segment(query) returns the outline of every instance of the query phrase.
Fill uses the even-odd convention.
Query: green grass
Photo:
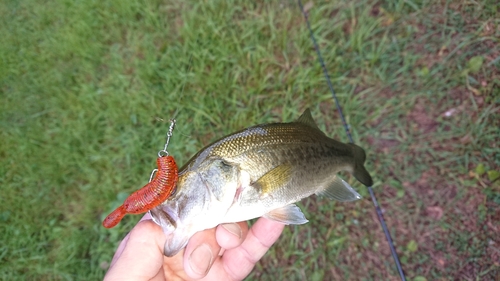
[[[101,279],[118,243],[140,217],[129,216],[113,230],[104,229],[99,223],[126,195],[146,183],[169,125],[168,119],[175,116],[178,122],[169,150],[181,164],[210,141],[239,129],[264,122],[291,121],[309,106],[320,127],[333,137],[346,140],[303,19],[295,1],[159,1],[6,1],[0,3],[0,198],[0,280],[88,280]],[[429,280],[493,280],[500,274],[499,181],[490,177],[500,170],[500,43],[500,8],[496,1],[356,1],[315,1],[310,11],[310,20],[355,140],[368,151],[368,167],[375,179],[374,185],[409,280],[423,275]],[[313,197],[300,203],[310,223],[289,228],[248,279],[273,280],[398,280],[395,268],[366,189],[350,180],[365,198],[357,203],[340,204]]]

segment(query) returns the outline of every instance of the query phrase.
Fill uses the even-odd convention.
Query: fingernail
[[[202,244],[194,250],[191,254],[189,258],[189,263],[192,270],[196,273],[205,276],[210,268],[212,261],[213,257],[211,249],[207,244]]]
[[[242,231],[239,225],[235,223],[230,223],[228,224],[222,224],[222,227],[232,234],[240,238],[242,237]]]

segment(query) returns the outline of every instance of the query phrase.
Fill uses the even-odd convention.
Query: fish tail
[[[356,179],[362,183],[367,186],[372,186],[373,182],[371,177],[369,173],[367,171],[364,166],[364,164],[366,157],[365,151],[360,147],[354,144],[349,144],[352,148],[354,159],[354,165],[353,174]]]

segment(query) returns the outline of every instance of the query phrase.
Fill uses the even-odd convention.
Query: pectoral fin
[[[278,209],[276,209],[264,215],[266,218],[283,223],[288,225],[291,224],[304,224],[308,222],[304,215],[298,207],[294,204],[290,204]]]
[[[328,186],[323,190],[316,192],[317,195],[324,196],[330,199],[333,199],[338,201],[345,202],[354,201],[362,198],[350,185],[339,177],[335,175],[332,180]]]
[[[265,174],[254,183],[251,185],[255,188],[259,189],[261,198],[268,196],[274,190],[278,189],[284,185],[290,180],[291,176],[292,169],[291,165],[287,164],[283,164],[276,167],[271,170]]]

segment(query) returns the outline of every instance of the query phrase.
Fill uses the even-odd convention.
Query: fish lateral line
[[[175,191],[178,178],[178,168],[173,156],[162,156],[157,158],[157,165],[158,169],[153,179],[147,184],[127,197],[123,204],[121,205],[106,217],[103,221],[103,226],[107,228],[111,228],[117,225],[123,218],[127,214],[139,214],[144,213],[156,207],[172,195]]]

